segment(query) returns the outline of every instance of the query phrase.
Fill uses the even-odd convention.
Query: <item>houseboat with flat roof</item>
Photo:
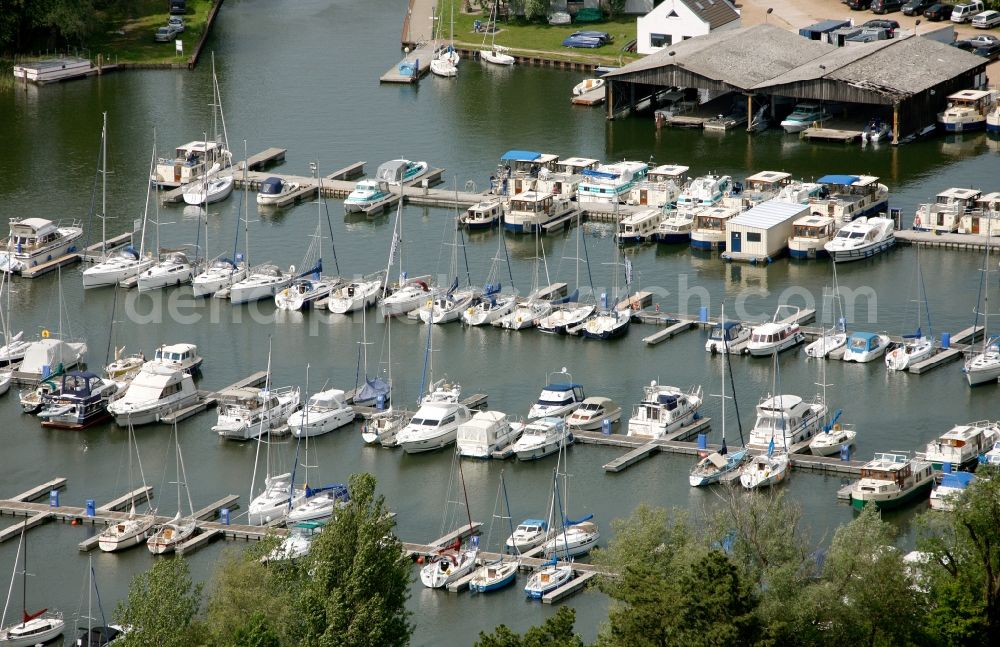
[[[577,200],[582,203],[586,202],[612,204],[624,202],[635,185],[646,178],[649,168],[645,162],[623,161],[618,163],[602,165],[595,170],[586,169],[583,173],[586,179],[578,185]]]
[[[861,217],[873,216],[888,212],[888,186],[879,182],[879,177],[866,175],[832,174],[821,177],[816,181],[825,188],[826,195],[810,199],[810,213],[834,217],[839,227]]]
[[[919,231],[926,231],[946,233],[951,233],[960,229],[962,217],[976,206],[977,199],[982,195],[980,190],[971,188],[951,187],[937,194],[933,203],[919,205],[914,216],[913,229]]]
[[[678,197],[689,181],[687,174],[690,167],[666,163],[649,170],[644,180],[638,183],[631,189],[627,202],[630,204],[662,207],[669,204],[675,203]]]
[[[527,191],[516,195],[510,201],[503,225],[506,230],[515,233],[532,233],[536,231],[545,231],[547,225],[551,225],[563,220],[567,220],[575,213],[575,209],[568,197],[533,191]]]

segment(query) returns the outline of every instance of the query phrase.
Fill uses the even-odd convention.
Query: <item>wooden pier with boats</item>
[[[199,391],[198,401],[188,406],[169,413],[160,418],[160,423],[171,424],[182,421],[217,405],[221,394],[226,391],[250,387],[259,387],[264,385],[267,377],[266,371],[258,371],[229,386],[217,391]]]

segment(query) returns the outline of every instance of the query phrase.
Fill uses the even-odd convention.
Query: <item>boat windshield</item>
[[[423,426],[436,427],[440,424],[440,420],[425,418],[413,418],[410,422],[411,425],[416,426]]]

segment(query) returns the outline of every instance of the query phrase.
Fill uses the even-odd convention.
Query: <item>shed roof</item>
[[[731,224],[765,228],[769,228],[794,218],[809,209],[807,204],[781,202],[774,200],[768,200],[744,212],[729,220]]]
[[[709,24],[711,30],[739,19],[741,14],[726,0],[678,0],[705,22]]]

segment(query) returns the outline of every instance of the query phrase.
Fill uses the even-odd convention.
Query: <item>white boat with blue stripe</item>
[[[577,198],[579,202],[591,202],[612,204],[625,202],[634,186],[646,178],[650,168],[645,162],[623,161],[614,164],[602,165],[595,170],[585,169],[582,173],[585,179],[578,185]]]

